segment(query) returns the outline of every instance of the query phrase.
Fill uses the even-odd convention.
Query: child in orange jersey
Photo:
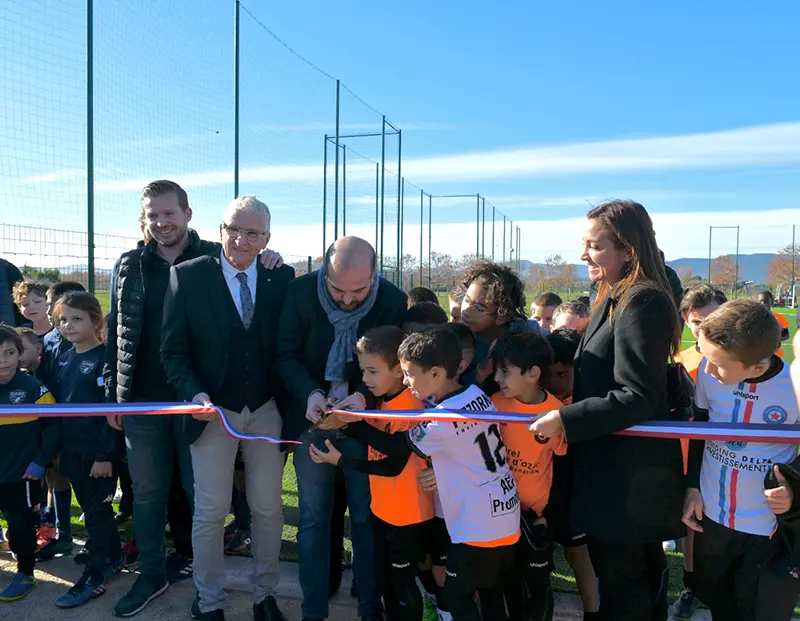
[[[685,323],[690,329],[696,340],[703,320],[720,307],[720,292],[708,285],[702,284],[686,288],[679,310]],[[684,588],[680,596],[672,605],[673,616],[680,621],[687,621],[691,619],[697,607],[697,601],[694,595],[695,586],[693,554],[694,548],[694,532],[689,530],[683,540],[684,568],[683,582]],[[696,342],[675,357],[676,361],[681,363],[692,378],[696,381],[698,368],[704,357]],[[684,473],[687,469],[689,444],[688,439],[681,439],[684,467]],[[674,548],[674,542],[665,542],[667,549]]]
[[[789,340],[790,336],[789,323],[784,314],[772,311],[774,303],[774,298],[772,293],[766,289],[758,294],[758,302],[770,309],[777,320],[781,329],[781,341]],[[779,347],[775,354],[782,359],[783,357],[783,350],[781,345]]]
[[[406,621],[422,621],[424,610],[422,596],[416,584],[417,564],[425,558],[429,523],[434,515],[432,494],[422,490],[418,482],[419,472],[426,468],[426,462],[414,453],[402,433],[415,426],[415,422],[406,420],[365,419],[363,423],[349,417],[330,416],[321,426],[325,428],[340,428],[346,433],[369,444],[368,460],[361,460],[342,455],[330,441],[326,441],[327,452],[310,445],[311,458],[317,463],[327,463],[353,469],[370,474],[371,503],[378,549],[385,575],[384,598],[390,617]],[[396,353],[405,336],[402,330],[393,326],[382,326],[369,331],[357,341],[356,349],[365,384],[379,400],[378,410],[419,410],[425,407],[403,384],[403,373]]]

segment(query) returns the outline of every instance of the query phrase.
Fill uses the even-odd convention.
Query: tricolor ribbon
[[[615,433],[615,435],[673,439],[710,440],[721,442],[754,442],[788,444],[800,444],[800,424],[761,424],[672,421],[650,421]],[[416,421],[464,422],[473,421],[491,423],[530,424],[538,417],[514,412],[449,410],[436,408],[421,410],[373,410],[359,411],[331,410],[330,413],[353,417],[383,419],[398,419]]]
[[[216,413],[225,431],[232,437],[239,440],[259,440],[277,444],[285,443],[290,444],[300,444],[296,441],[284,440],[264,435],[257,435],[241,433],[234,428],[221,408],[216,406],[208,407],[195,403],[128,403],[117,404],[24,404],[7,406],[0,408],[0,418],[22,418],[26,417],[63,418],[92,416],[163,415],[187,415]]]

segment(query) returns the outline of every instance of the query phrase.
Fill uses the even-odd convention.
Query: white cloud
[[[415,183],[434,179],[437,183],[467,180],[471,182],[537,176],[665,170],[791,165],[800,163],[800,121],[697,134],[623,139],[548,146],[521,147],[516,149],[409,158],[403,161],[403,174]],[[322,178],[322,162],[292,165],[272,164],[240,169],[240,180],[244,182],[295,183],[319,183]],[[205,187],[232,183],[231,169],[204,171],[158,171],[153,174],[174,179],[188,188]],[[98,182],[97,192],[114,192],[138,190],[150,179],[123,179]],[[348,179],[374,179],[374,167],[368,164],[348,166]],[[58,177],[50,179],[40,175],[40,183],[56,181]]]

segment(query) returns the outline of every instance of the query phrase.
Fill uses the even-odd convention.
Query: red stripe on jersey
[[[735,514],[737,506],[737,494],[738,470],[732,468],[731,471],[730,500],[729,514],[728,527],[731,529],[735,529]]]

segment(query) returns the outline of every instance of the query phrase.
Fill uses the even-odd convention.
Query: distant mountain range
[[[766,283],[770,260],[776,255],[768,253],[758,253],[760,254],[739,255],[739,279],[745,281],[752,281],[757,284]],[[666,262],[668,265],[677,271],[681,267],[687,267],[691,269],[694,275],[698,275],[707,278],[708,274],[708,257],[703,258],[682,258]],[[588,279],[588,268],[582,263],[575,266],[577,275],[579,280]],[[522,259],[522,271],[524,275],[534,263]]]

